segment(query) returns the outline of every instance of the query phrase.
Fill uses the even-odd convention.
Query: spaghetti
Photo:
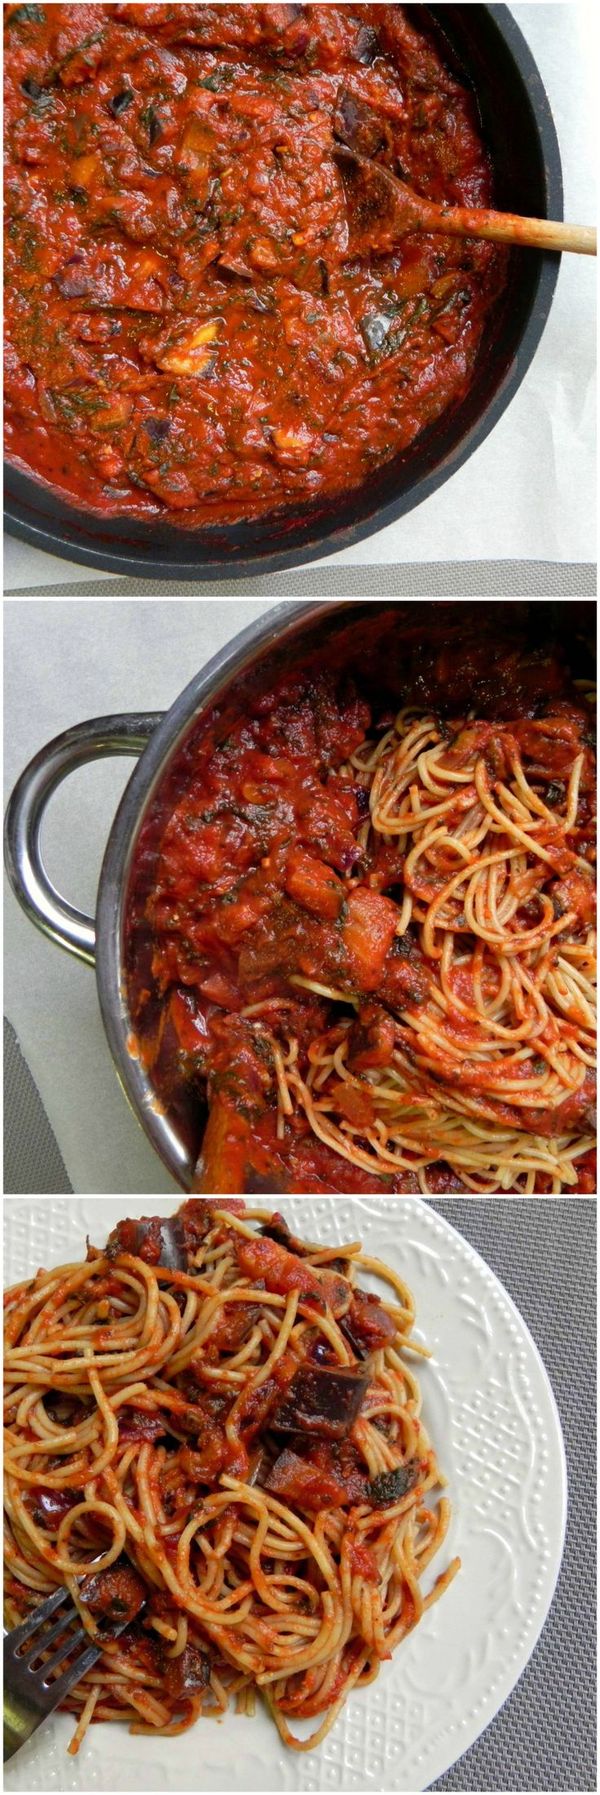
[[[364,1254],[357,1242],[331,1250],[293,1237],[282,1217],[235,1200],[218,1205],[192,1198],[172,1221],[120,1222],[103,1252],[89,1246],[86,1261],[40,1272],[6,1293],[6,1598],[10,1626],[64,1582],[102,1654],[64,1704],[79,1717],[70,1750],[77,1750],[90,1723],[127,1719],[133,1732],[178,1734],[201,1716],[223,1714],[231,1702],[248,1714],[260,1690],[285,1744],[303,1752],[324,1739],[352,1688],[370,1681],[459,1569],[454,1559],[424,1594],[422,1576],[445,1540],[450,1513],[435,1455],[420,1417],[421,1392],[410,1360],[425,1351],[413,1338],[413,1298],[395,1271]],[[373,1274],[389,1287],[385,1302],[360,1288],[361,1273]],[[292,1724],[318,1718],[311,1738],[296,1736]]]
[[[352,1162],[369,1168],[417,1168],[421,1191],[428,1192],[427,1165],[439,1158],[458,1171],[467,1189],[535,1192],[542,1177],[553,1192],[577,1185],[577,1164],[593,1147],[593,1136],[580,1122],[595,1053],[595,894],[589,856],[589,831],[579,809],[583,783],[588,790],[591,757],[583,744],[573,758],[567,719],[556,718],[503,725],[475,722],[443,727],[434,717],[403,710],[379,744],[357,750],[351,764],[370,781],[370,819],[363,832],[363,846],[375,868],[392,862],[402,874],[403,893],[395,934],[400,951],[411,924],[417,925],[429,989],[401,1010],[386,1049],[377,1043],[377,1019],[372,1023],[372,1052],[358,1041],[355,1021],[343,1019],[308,1047],[309,1074],[302,1078],[293,1047],[288,1055],[289,1084],[317,1134]],[[546,758],[550,743],[554,771],[558,753],[563,782],[550,781]]]
[[[266,694],[249,692],[241,719],[220,719],[188,746],[175,804],[162,827],[152,874],[142,852],[130,923],[130,1001],[144,1059],[166,1104],[187,1102],[201,1145],[196,1186],[201,1192],[366,1191],[584,1192],[594,1190],[595,788],[589,685],[572,679],[552,653],[542,659],[495,638],[468,649],[463,636],[430,626],[431,640],[401,641],[400,677],[392,637],[366,638],[356,674],[313,665],[279,679]],[[386,701],[402,684],[401,710]]]

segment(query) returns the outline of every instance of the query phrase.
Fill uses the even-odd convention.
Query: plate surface
[[[473,1743],[509,1694],[533,1650],[549,1608],[561,1560],[566,1513],[566,1472],[560,1423],[548,1377],[526,1325],[497,1278],[464,1240],[422,1198],[280,1198],[288,1222],[307,1238],[333,1243],[361,1239],[368,1252],[394,1265],[413,1289],[417,1306],[417,1335],[433,1350],[433,1361],[419,1368],[424,1416],[448,1480],[454,1516],[446,1553],[436,1558],[433,1577],[457,1551],[462,1557],[462,1572],[371,1686],[353,1693],[331,1733],[314,1754],[285,1753],[268,1717],[260,1709],[253,1721],[230,1714],[222,1723],[201,1723],[177,1739],[134,1737],[112,1723],[91,1728],[76,1759],[65,1754],[73,1723],[70,1716],[55,1717],[5,1770],[7,1790],[185,1791],[189,1790],[424,1791]],[[5,1285],[39,1268],[84,1256],[86,1234],[99,1246],[120,1216],[152,1213],[152,1198],[6,1199]],[[176,1209],[179,1199],[161,1197],[154,1207],[164,1214]]]

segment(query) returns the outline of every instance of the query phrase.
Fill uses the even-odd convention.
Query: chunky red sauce
[[[249,518],[357,486],[468,390],[487,318],[504,281],[505,256],[490,244],[413,233],[390,255],[349,260],[346,198],[331,152],[341,117],[352,139],[432,199],[485,206],[492,200],[492,176],[473,97],[447,69],[432,41],[414,29],[401,6],[341,5],[6,5],[6,427],[9,458],[79,504],[103,513],[150,519],[170,514],[187,526]]]
[[[418,623],[394,644],[394,619],[381,610],[371,629],[351,624],[346,637],[363,677],[339,671],[347,655],[341,646],[336,667],[325,659],[244,693],[242,720],[218,709],[192,736],[172,780],[171,795],[141,836],[131,896],[129,923],[130,1006],[146,1062],[165,1101],[177,1103],[184,1091],[197,1122],[196,1147],[204,1129],[201,1190],[416,1191],[413,1172],[376,1176],[338,1157],[296,1111],[279,1130],[272,1042],[298,1041],[299,1064],[306,1065],[309,1046],[340,1012],[340,1004],[294,983],[298,976],[346,993],[355,1004],[351,1064],[359,1075],[391,1060],[397,1021],[406,1007],[426,1000],[431,969],[412,923],[400,942],[396,936],[404,863],[394,838],[381,838],[366,851],[358,839],[369,803],[363,777],[347,763],[358,744],[390,727],[400,684],[404,702],[449,718],[473,709],[482,746],[492,768],[497,747],[494,726],[506,718],[522,755],[540,753],[549,803],[562,803],[573,760],[584,751],[575,843],[583,863],[594,857],[594,785],[589,713],[558,655],[498,639],[496,623],[482,620],[479,641],[466,641],[463,626],[434,625],[426,640]],[[508,1098],[496,1104],[497,1121],[544,1135],[583,1126],[593,1095],[592,1073],[559,1110],[515,1113]],[[573,912],[582,938],[593,917],[593,883],[587,872],[565,867],[559,857],[550,889],[555,915]],[[358,1130],[370,1125],[369,1090],[340,1085],[335,1100]],[[432,1191],[462,1190],[461,1179],[440,1161],[429,1173]],[[594,1188],[589,1161],[582,1157],[578,1170],[581,1190]],[[458,1007],[452,1025],[459,1041],[465,1025]],[[453,1068],[440,1065],[440,1077],[453,1079]],[[477,1092],[477,1067],[470,1066],[473,1093]]]

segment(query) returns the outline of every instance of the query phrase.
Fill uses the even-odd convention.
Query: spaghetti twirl
[[[65,1704],[79,1717],[71,1749],[77,1749],[90,1722],[125,1719],[136,1732],[177,1734],[201,1716],[224,1713],[230,1702],[249,1714],[260,1690],[285,1743],[301,1751],[323,1739],[352,1688],[371,1680],[459,1568],[454,1559],[425,1593],[421,1579],[448,1532],[449,1508],[433,1450],[420,1417],[420,1394],[411,1359],[424,1351],[412,1338],[415,1306],[397,1273],[362,1253],[359,1244],[320,1249],[291,1235],[282,1217],[234,1201],[220,1206],[195,1198],[171,1222],[119,1223],[103,1252],[89,1247],[86,1261],[41,1272],[6,1293],[6,1501],[5,1592],[10,1626],[64,1582],[102,1654]],[[163,1226],[174,1228],[179,1270],[164,1264]],[[386,1301],[360,1288],[365,1271],[385,1280]],[[318,1720],[310,1740],[293,1733],[294,1722]]]
[[[389,668],[375,630],[348,674],[324,663],[286,674],[266,693],[249,690],[242,717],[216,719],[188,745],[174,805],[161,826],[154,867],[139,853],[138,894],[132,900],[130,1001],[144,1057],[163,1100],[197,1113],[200,1191],[371,1191],[584,1192],[594,1190],[595,792],[591,689],[549,651],[543,656],[485,631],[475,647],[441,621],[424,641],[405,637]]]
[[[369,1169],[417,1168],[422,1191],[428,1191],[426,1167],[443,1158],[471,1190],[536,1190],[542,1177],[554,1192],[577,1185],[577,1162],[589,1155],[594,1136],[582,1121],[595,1059],[595,892],[589,857],[589,830],[579,802],[589,789],[592,760],[582,732],[574,755],[567,717],[500,725],[473,721],[444,728],[435,717],[403,711],[379,743],[356,751],[352,764],[370,780],[370,817],[362,841],[374,864],[401,868],[403,893],[394,938],[400,953],[411,924],[416,925],[428,985],[401,1009],[385,1043],[383,1015],[370,1018],[371,1047],[353,1020],[342,1020],[309,1046],[307,1078],[301,1077],[293,1048],[288,1058],[289,1084],[316,1132],[346,1158]],[[549,780],[559,763],[562,781]]]

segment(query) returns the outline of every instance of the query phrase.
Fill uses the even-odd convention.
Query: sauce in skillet
[[[504,282],[505,255],[489,244],[412,234],[390,255],[349,261],[345,195],[331,153],[340,118],[353,140],[432,199],[475,205],[492,203],[492,176],[473,97],[445,67],[433,43],[414,29],[401,6],[340,5],[6,5],[6,379],[7,447],[11,459],[87,509],[142,519],[168,515],[185,526],[249,519],[355,487],[464,396],[470,384],[486,321]]]

